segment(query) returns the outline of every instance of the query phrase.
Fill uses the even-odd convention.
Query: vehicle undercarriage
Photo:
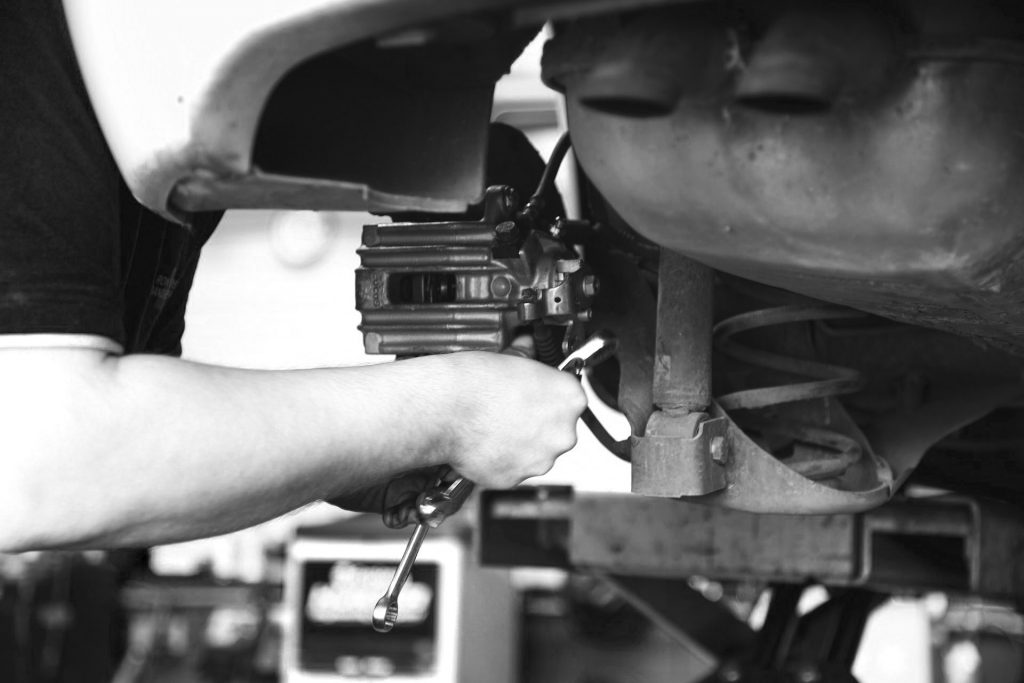
[[[846,680],[865,618],[884,593],[950,590],[1015,603],[1024,595],[1024,520],[1018,505],[1024,486],[1024,147],[1024,10],[1011,2],[729,0],[698,2],[503,2],[472,5],[445,2],[401,20],[345,2],[326,3],[230,53],[209,83],[194,90],[187,140],[148,158],[127,133],[113,148],[134,191],[155,209],[186,222],[191,212],[229,207],[366,208],[392,220],[365,228],[356,290],[367,352],[401,355],[503,349],[517,333],[534,334],[540,360],[555,365],[593,330],[608,330],[619,340],[618,356],[589,374],[595,394],[629,420],[631,438],[616,441],[592,414],[585,420],[609,451],[631,463],[633,497],[606,499],[558,493],[496,494],[484,502],[484,560],[505,565],[534,551],[537,564],[598,570],[647,606],[643,582],[694,575],[777,584],[769,623],[756,638],[746,633],[717,674],[721,680]],[[569,135],[546,166],[489,117],[492,85],[546,20],[552,26],[543,61],[544,82],[565,95]],[[551,185],[560,163],[577,163],[584,200],[580,216],[568,217]],[[834,587],[834,599],[810,621],[793,620],[795,589],[810,579]],[[308,55],[296,48],[274,63],[252,56],[262,40],[295,41],[320,35]],[[315,20],[352,26],[333,43],[311,28]],[[88,51],[89,25],[69,1],[79,49]],[[488,556],[489,536],[521,544],[507,557]],[[686,629],[682,612],[652,608],[667,623]]]

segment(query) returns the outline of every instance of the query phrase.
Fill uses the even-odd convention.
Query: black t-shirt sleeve
[[[96,334],[124,344],[119,193],[119,176],[88,101],[71,47],[60,3],[56,0],[5,0],[0,7],[0,147],[0,334],[53,333]]]

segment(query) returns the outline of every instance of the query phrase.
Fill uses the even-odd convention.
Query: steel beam
[[[714,579],[766,581],[797,584],[811,580],[834,586],[862,586],[885,591],[943,590],[997,599],[1024,599],[1024,514],[1009,506],[955,497],[897,500],[867,513],[824,515],[761,515],[687,502],[617,494],[570,494],[563,486],[556,494],[523,491],[486,491],[482,503],[482,557],[490,564],[526,564],[531,541],[543,551],[544,563],[626,576],[679,577],[699,575]],[[488,552],[489,547],[500,544],[504,528],[514,529],[518,545],[515,554]],[[540,535],[531,539],[531,529]]]

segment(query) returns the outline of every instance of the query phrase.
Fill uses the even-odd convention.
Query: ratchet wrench
[[[451,514],[458,510],[473,489],[473,482],[461,477],[449,484],[440,483],[428,492],[416,506],[416,516],[419,521],[407,545],[385,594],[377,601],[372,614],[372,626],[376,632],[388,633],[396,625],[398,614],[398,596],[410,575],[417,556],[428,531],[439,526]],[[617,341],[611,334],[599,332],[591,337],[570,354],[558,365],[558,369],[581,376],[585,368],[598,364],[613,355],[617,349]]]

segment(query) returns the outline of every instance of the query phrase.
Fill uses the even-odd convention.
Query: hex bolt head
[[[594,297],[600,290],[600,283],[598,279],[595,275],[587,275],[582,279],[581,288],[583,294],[588,297]]]

